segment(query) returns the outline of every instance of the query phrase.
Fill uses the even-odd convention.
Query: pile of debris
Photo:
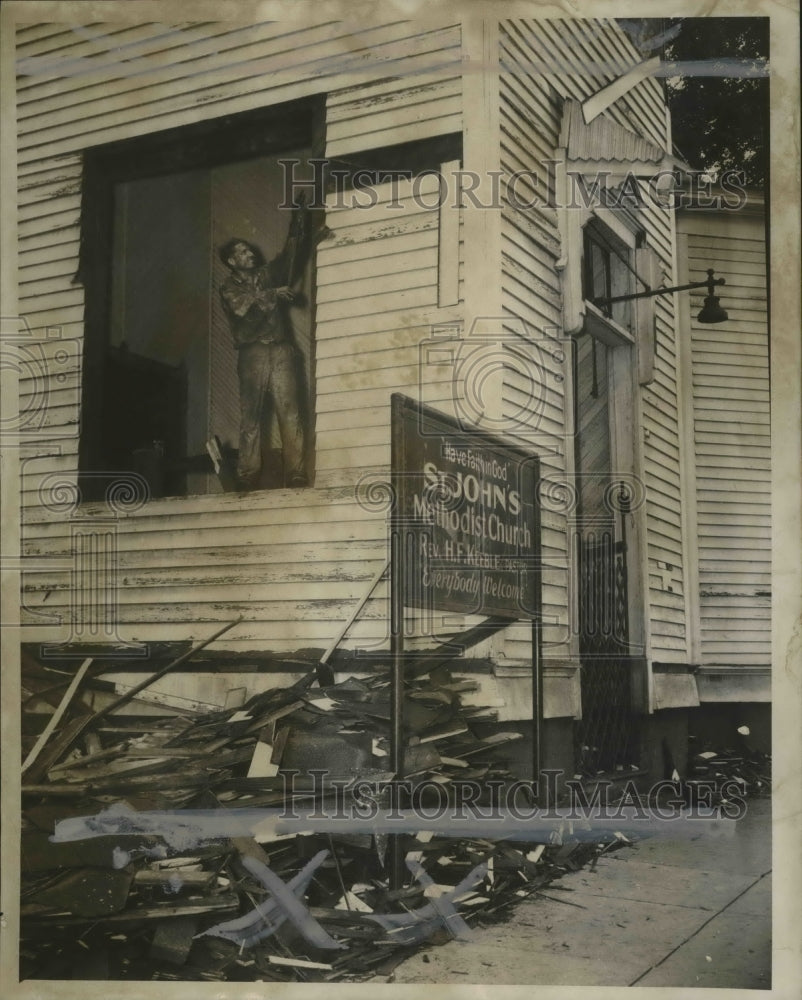
[[[732,739],[733,746],[717,749],[708,742],[700,752],[693,744],[699,741],[691,737],[687,785],[703,782],[708,787],[712,786],[719,799],[735,787],[741,797],[770,796],[772,784],[772,762],[771,755],[750,744],[749,739],[751,734],[749,728],[744,725],[737,728]]]
[[[88,665],[67,677],[29,660],[23,683],[27,696],[58,703],[48,731],[27,734],[23,788],[21,978],[327,981],[364,979],[386,973],[417,945],[470,934],[470,928],[508,917],[516,903],[627,841],[620,837],[554,831],[551,837],[521,840],[445,835],[422,828],[403,835],[402,852],[408,871],[407,883],[396,889],[388,878],[388,837],[342,821],[323,832],[286,832],[262,815],[344,816],[369,800],[356,798],[354,782],[376,782],[376,808],[389,804],[388,734],[390,721],[390,678],[386,669],[340,681],[311,671],[293,685],[257,694],[242,706],[206,714],[166,711],[162,717],[121,715],[122,702],[133,703],[142,685],[94,712],[78,688],[101,684]],[[422,789],[448,788],[459,778],[500,785],[513,780],[503,753],[517,733],[478,734],[476,721],[489,719],[488,710],[464,706],[460,696],[473,687],[441,665],[411,673],[405,693],[405,771],[411,785],[410,805]]]

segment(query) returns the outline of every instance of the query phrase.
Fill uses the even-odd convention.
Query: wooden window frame
[[[633,310],[633,333],[622,327],[589,300],[584,298],[584,314],[582,328],[574,333],[574,337],[590,336],[608,346],[608,398],[610,429],[611,470],[642,478],[642,464],[640,456],[640,396],[638,358],[639,324],[645,320],[642,310]],[[628,516],[627,545],[627,571],[629,582],[630,640],[637,651],[634,655],[640,658],[647,652],[648,630],[644,562],[646,550],[645,510],[641,508]],[[582,221],[578,241],[583,250],[581,260],[574,263],[582,278],[582,293],[586,288],[584,281],[586,263],[584,257],[586,227],[600,228],[608,238],[629,254],[632,267],[636,268],[641,236],[638,230],[625,224],[618,213],[600,207],[588,212]],[[635,667],[636,673],[633,679],[633,708],[640,710],[644,707],[642,695],[643,681],[637,674],[639,667]],[[572,616],[578,615],[578,580],[572,579]],[[577,402],[572,384],[572,404],[576,413]],[[572,468],[576,468],[572,450]]]
[[[85,296],[81,420],[78,455],[79,482],[82,496],[88,500],[101,498],[108,484],[103,475],[103,422],[106,409],[104,368],[109,347],[113,261],[114,190],[119,183],[176,174],[193,169],[209,169],[244,160],[275,155],[302,147],[310,148],[313,156],[322,156],[325,121],[325,94],[122,140],[83,151],[80,263],[75,281],[84,285]]]

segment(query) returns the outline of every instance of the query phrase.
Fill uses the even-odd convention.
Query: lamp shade
[[[728,317],[728,313],[720,306],[718,297],[711,294],[705,297],[703,306],[697,317],[698,322],[708,324],[714,324],[727,321]]]

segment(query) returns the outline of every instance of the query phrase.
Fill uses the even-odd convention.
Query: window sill
[[[130,504],[121,499],[114,503],[103,500],[89,500],[78,504],[70,516],[91,517],[107,517],[111,514],[124,518],[146,517],[164,515],[187,514],[290,507],[309,502],[315,494],[330,492],[307,486],[299,488],[282,488],[234,492],[236,491],[149,498],[144,500],[140,497]]]
[[[595,338],[611,347],[634,345],[635,341],[633,336],[630,332],[602,313],[600,309],[588,300],[584,300],[585,317],[584,326],[584,332],[588,332]]]

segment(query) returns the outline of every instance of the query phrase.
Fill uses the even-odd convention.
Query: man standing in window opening
[[[297,298],[292,288],[302,269],[308,241],[308,210],[304,201],[294,212],[283,250],[266,265],[261,249],[238,236],[227,241],[219,250],[220,258],[231,272],[220,288],[223,308],[228,318],[237,352],[241,413],[237,470],[238,486],[245,491],[258,487],[262,466],[262,417],[266,395],[271,397],[276,410],[282,446],[285,485],[296,488],[308,485],[305,464],[306,429],[304,425],[298,360],[286,313],[287,306]]]

